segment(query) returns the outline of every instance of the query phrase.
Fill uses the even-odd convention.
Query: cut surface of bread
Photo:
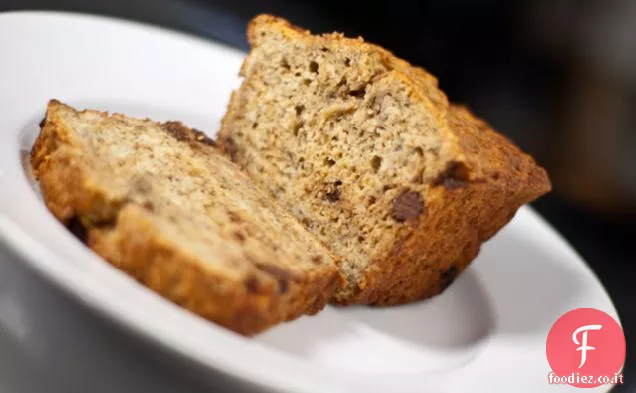
[[[551,186],[546,172],[510,141],[494,131],[464,108],[450,104],[433,76],[375,45],[336,34],[314,35],[275,16],[261,15],[252,20],[247,31],[251,49],[241,69],[242,85],[232,96],[217,141],[225,153],[248,173],[253,180],[286,208],[341,259],[340,268],[349,283],[336,292],[333,301],[342,304],[359,303],[381,305],[401,304],[441,293],[477,256],[481,244],[492,236],[511,219],[519,207],[548,192]]]
[[[303,314],[314,314],[322,309],[333,291],[342,281],[330,253],[287,212],[279,208],[224,156],[204,134],[175,122],[160,123],[90,110],[78,111],[53,99],[49,104],[40,134],[32,150],[31,160],[47,206],[54,215],[76,233],[95,252],[161,295],[203,317],[244,335],[253,335],[281,322],[294,319]]]

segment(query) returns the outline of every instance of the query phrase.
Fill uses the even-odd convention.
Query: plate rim
[[[215,46],[223,50],[233,52],[239,55],[244,56],[247,52],[222,41],[209,38],[205,36],[183,30],[156,24],[137,19],[104,14],[100,14],[74,10],[34,9],[15,9],[17,10],[0,11],[0,24],[6,18],[31,18],[35,17],[46,18],[59,18],[72,20],[72,19],[89,21],[93,20],[103,23],[111,23],[127,25],[130,28],[139,28],[145,30],[153,30],[161,34],[166,35],[179,36],[179,38],[202,44]]]

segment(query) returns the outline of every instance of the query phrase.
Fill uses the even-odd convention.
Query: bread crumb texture
[[[334,34],[314,35],[275,16],[261,15],[252,20],[247,31],[251,49],[241,69],[242,85],[232,96],[218,139],[221,149],[263,189],[289,211],[340,258],[338,264],[348,284],[337,290],[332,301],[341,304],[393,305],[429,297],[442,292],[477,256],[480,246],[509,221],[519,207],[548,192],[551,186],[547,174],[534,160],[463,107],[450,104],[433,76],[375,45]]]

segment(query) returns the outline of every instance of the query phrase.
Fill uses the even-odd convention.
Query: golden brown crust
[[[40,182],[40,186],[46,206],[63,224],[67,224],[73,217],[79,217],[96,222],[106,222],[113,219],[119,206],[122,201],[108,198],[103,191],[93,187],[84,175],[84,169],[81,153],[82,143],[73,137],[72,133],[60,125],[60,121],[56,116],[57,108],[63,105],[58,100],[51,100],[48,106],[47,114],[40,134],[36,140],[31,152],[31,162],[34,175]]]
[[[266,285],[272,280],[255,280],[253,284],[225,277],[221,273],[205,268],[205,264],[167,239],[150,218],[150,214],[143,206],[115,197],[91,184],[88,174],[90,158],[85,156],[82,145],[56,116],[56,109],[61,103],[54,100],[50,103],[46,119],[31,153],[31,160],[35,175],[39,180],[45,203],[56,218],[64,224],[80,221],[88,235],[87,245],[114,266],[136,278],[139,282],[175,303],[209,320],[243,335],[249,336],[259,333],[280,322],[292,320],[303,314],[315,314],[325,306],[331,293],[342,281],[334,266],[327,264],[322,268],[298,276],[286,283],[287,287],[283,294],[276,285]],[[207,143],[197,132],[184,136],[191,142]],[[179,124],[172,124],[173,132],[187,132],[187,128]]]
[[[531,157],[520,150],[506,138],[493,130],[484,122],[476,118],[464,107],[452,105],[449,117],[449,123],[463,145],[469,163],[479,167],[482,177],[457,186],[442,183],[432,189],[428,196],[425,213],[413,227],[405,226],[392,249],[386,250],[385,257],[377,260],[366,270],[355,294],[347,299],[334,299],[338,304],[356,304],[393,305],[430,297],[443,292],[476,257],[483,242],[487,241],[512,219],[519,207],[550,191],[551,185],[545,170],[537,165]]]
[[[89,230],[88,246],[118,268],[136,278],[139,282],[170,300],[194,313],[243,335],[253,335],[281,322],[295,319],[303,314],[314,314],[325,306],[327,300],[325,295],[333,291],[337,276],[333,274],[316,274],[304,277],[304,281],[292,283],[286,294],[279,294],[275,287],[260,288],[256,291],[240,282],[234,282],[204,269],[196,259],[174,245],[162,235],[146,216],[146,212],[138,206],[130,204],[120,210],[116,226],[106,229],[97,228]]]

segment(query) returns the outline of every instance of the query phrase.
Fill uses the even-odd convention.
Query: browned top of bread
[[[323,307],[339,280],[332,256],[297,221],[258,190],[236,166],[218,152],[212,141],[201,132],[190,129],[177,122],[160,123],[90,110],[78,111],[53,99],[49,104],[41,132],[32,151],[32,165],[39,179],[46,204],[59,220],[84,232],[84,239],[91,248],[110,262],[160,294],[202,316],[240,333],[251,335],[280,322],[293,319],[304,313],[313,314]]]
[[[248,37],[252,48],[242,67],[243,84],[233,95],[218,138],[221,148],[251,176],[253,180],[296,216],[314,234],[343,258],[340,268],[350,284],[336,295],[338,303],[396,304],[440,293],[448,276],[456,277],[477,254],[480,245],[510,220],[520,206],[548,192],[551,187],[547,174],[532,158],[465,109],[451,104],[438,86],[436,78],[376,45],[334,33],[315,35],[271,14],[255,17],[248,27]]]
[[[492,129],[485,121],[474,116],[467,107],[460,105],[452,105],[448,114],[450,128],[457,137],[468,167],[476,174],[473,181],[477,183],[488,183],[520,198],[526,203],[551,190],[551,184],[545,169],[538,165],[532,157],[522,151],[508,138]]]

